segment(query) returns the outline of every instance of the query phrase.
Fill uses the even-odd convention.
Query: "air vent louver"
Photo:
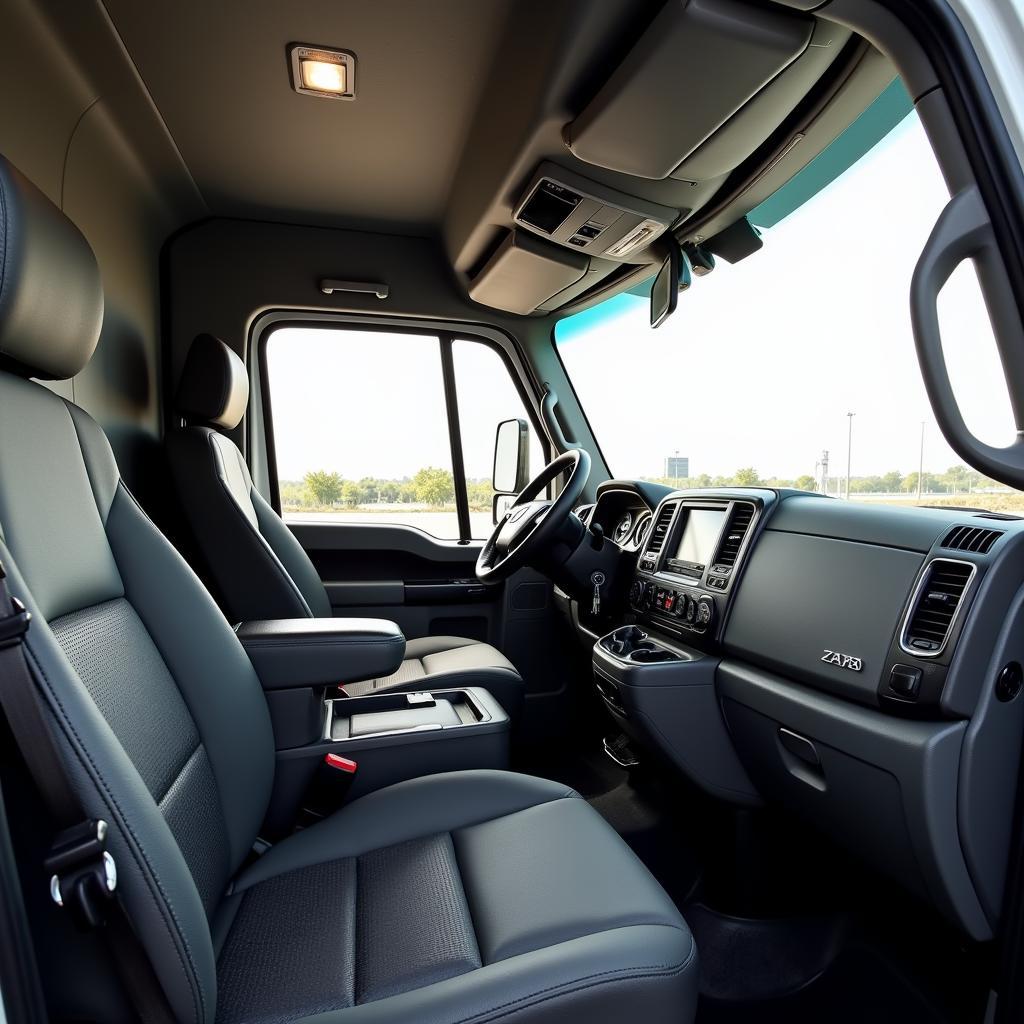
[[[714,561],[714,566],[729,570],[734,566],[747,531],[751,524],[754,514],[753,506],[746,504],[736,504],[733,509],[724,537]]]
[[[962,525],[953,527],[942,541],[941,546],[948,549],[981,553],[987,553],[1003,532],[984,528]]]
[[[663,506],[660,511],[651,533],[646,552],[647,556],[655,556],[660,553],[664,544],[676,506],[674,502]]]
[[[942,652],[948,640],[966,590],[975,572],[975,567],[968,563],[935,558],[929,565],[919,586],[903,636],[903,647],[910,652],[924,657],[935,656]]]

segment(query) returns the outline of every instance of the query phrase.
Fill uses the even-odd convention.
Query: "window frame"
[[[551,461],[551,442],[541,425],[532,379],[523,360],[514,339],[502,332],[488,330],[479,325],[406,319],[399,317],[374,317],[349,314],[313,313],[305,314],[290,309],[264,313],[253,325],[249,349],[259,391],[260,420],[253,418],[249,430],[262,432],[270,505],[282,516],[267,350],[269,341],[278,330],[299,328],[416,335],[438,340],[455,496],[458,539],[440,538],[419,528],[405,524],[390,524],[423,533],[435,541],[469,545],[482,540],[472,536],[453,351],[455,341],[466,341],[485,345],[499,356],[535,430],[546,460]]]

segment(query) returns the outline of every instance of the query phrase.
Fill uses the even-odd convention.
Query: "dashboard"
[[[989,938],[998,926],[1013,812],[1015,774],[1004,766],[1019,764],[1024,724],[1024,520],[966,509],[908,508],[842,501],[804,492],[754,488],[674,491],[643,482],[610,481],[598,489],[596,504],[578,511],[583,522],[621,552],[617,588],[597,620],[577,606],[572,621],[592,653],[595,686],[617,726],[645,746],[653,746],[694,783],[720,798],[739,804],[780,803],[801,814],[930,902],[973,938]]]

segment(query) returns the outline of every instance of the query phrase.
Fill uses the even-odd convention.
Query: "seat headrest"
[[[49,199],[4,158],[0,156],[0,361],[12,363],[18,372],[45,379],[64,379],[74,376],[89,362],[98,341],[103,319],[103,292],[99,269],[94,254],[81,232]]]
[[[186,417],[200,419],[207,423],[230,430],[237,426],[245,413],[249,391],[248,376],[242,359],[221,340],[210,334],[201,334],[194,339],[189,350],[178,386],[176,404],[179,412]]]

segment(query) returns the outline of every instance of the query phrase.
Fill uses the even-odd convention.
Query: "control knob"
[[[702,630],[706,630],[711,623],[714,615],[714,604],[712,599],[705,595],[699,598],[695,603],[695,615],[694,622],[698,629]]]

